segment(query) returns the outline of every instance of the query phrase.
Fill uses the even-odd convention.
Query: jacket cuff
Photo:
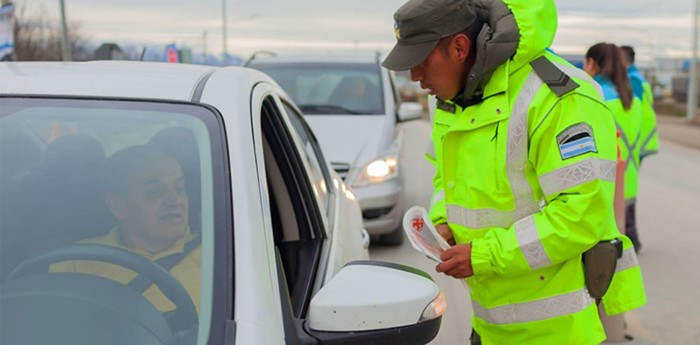
[[[429,215],[431,220],[434,225],[440,224],[447,223],[446,210],[445,204],[444,200],[438,202],[430,208]]]
[[[474,275],[477,279],[482,277],[489,276],[494,274],[494,270],[492,264],[492,257],[491,250],[490,246],[488,242],[482,239],[476,239],[471,242],[472,245],[471,256],[472,267]]]

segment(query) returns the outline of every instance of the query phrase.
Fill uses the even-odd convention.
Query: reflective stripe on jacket
[[[634,92],[635,96],[641,100],[642,104],[642,121],[640,133],[640,141],[638,153],[640,157],[640,161],[647,156],[657,153],[659,149],[658,135],[656,125],[656,115],[653,107],[654,101],[651,86],[640,72],[635,65],[630,65],[628,69],[629,80]]]

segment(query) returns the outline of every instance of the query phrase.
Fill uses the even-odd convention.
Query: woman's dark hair
[[[590,58],[598,64],[599,68],[599,74],[613,82],[619,95],[625,110],[629,110],[633,100],[633,95],[626,68],[623,61],[622,53],[616,45],[611,43],[598,43],[589,48],[586,54],[586,59]]]

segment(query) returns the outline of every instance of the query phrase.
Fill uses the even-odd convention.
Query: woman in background
[[[585,57],[584,70],[601,85],[606,103],[614,115],[618,131],[618,174],[616,181],[616,192],[615,209],[616,219],[621,232],[629,237],[634,247],[634,251],[626,247],[623,256],[632,256],[639,247],[639,243],[636,231],[629,229],[636,229],[634,209],[638,188],[639,149],[638,149],[642,118],[642,105],[640,100],[634,97],[632,89],[623,60],[622,53],[616,45],[608,43],[598,43],[589,48]],[[600,311],[601,319],[605,328],[608,341],[622,341],[633,338],[625,333],[624,314],[608,315],[604,310],[606,298],[604,296]],[[625,293],[613,279],[611,286],[606,295],[615,295],[621,298]],[[624,204],[617,199],[624,194]],[[619,175],[620,171],[624,171],[624,180]],[[624,269],[618,266],[618,270]]]

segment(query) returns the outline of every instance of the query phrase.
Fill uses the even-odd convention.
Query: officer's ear
[[[123,199],[119,194],[112,192],[108,192],[106,195],[105,200],[108,207],[113,216],[120,222],[124,219],[125,213],[125,203]]]
[[[469,56],[471,49],[472,45],[471,44],[471,40],[464,34],[456,34],[451,43],[450,51],[454,58],[458,60],[463,63],[466,61]]]

